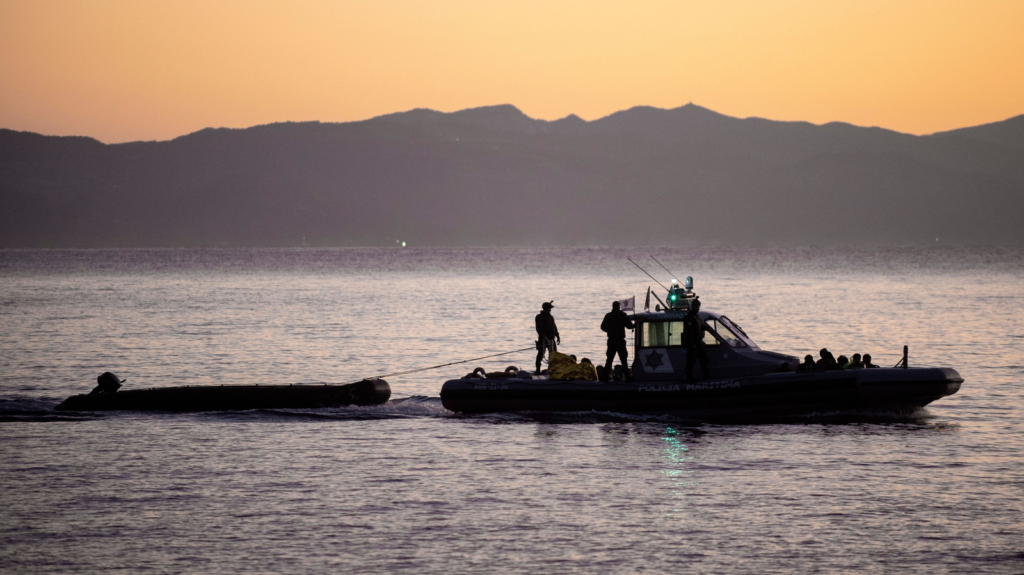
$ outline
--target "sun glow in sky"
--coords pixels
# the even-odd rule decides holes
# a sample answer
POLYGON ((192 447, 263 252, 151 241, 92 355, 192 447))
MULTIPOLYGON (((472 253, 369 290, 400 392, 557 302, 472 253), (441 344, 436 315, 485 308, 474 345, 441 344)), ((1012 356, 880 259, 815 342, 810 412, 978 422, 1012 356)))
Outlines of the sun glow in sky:
POLYGON ((351 121, 418 107, 447 111, 511 102, 533 118, 554 119, 573 113, 589 120, 640 104, 671 108, 691 101, 725 114, 816 122, 841 121, 914 133, 927 133, 1004 119, 1024 112, 1024 2, 1018 0, 969 2, 940 0, 764 1, 633 0, 628 2, 544 0, 454 0, 292 1, 0 0, 0 127, 59 135, 88 135, 107 142, 170 138, 210 126, 242 127, 280 121, 351 121))

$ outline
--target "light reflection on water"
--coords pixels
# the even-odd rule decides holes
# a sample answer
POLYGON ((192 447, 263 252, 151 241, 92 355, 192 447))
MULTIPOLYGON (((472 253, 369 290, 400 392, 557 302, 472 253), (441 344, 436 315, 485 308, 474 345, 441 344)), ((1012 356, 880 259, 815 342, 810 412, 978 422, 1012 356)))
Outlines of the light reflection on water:
POLYGON ((677 485, 682 488, 700 485, 695 482, 691 484, 686 483, 685 479, 692 475, 692 471, 685 468, 685 463, 693 459, 688 453, 688 448, 682 443, 678 432, 671 427, 666 427, 664 439, 667 445, 665 449, 665 459, 668 467, 664 472, 665 476, 674 480, 677 485))
POLYGON ((697 488, 701 484, 694 477, 694 471, 688 468, 687 463, 695 459, 689 453, 688 447, 682 443, 682 438, 678 432, 670 426, 666 426, 664 431, 665 435, 663 439, 666 444, 664 451, 665 468, 663 472, 672 487, 675 506, 666 514, 670 517, 683 515, 688 511, 685 497, 691 488, 697 488))
MULTIPOLYGON (((988 248, 905 250, 656 250, 653 254, 679 273, 694 276, 706 308, 730 315, 764 348, 802 355, 826 346, 838 353, 870 352, 880 364, 894 364, 907 343, 913 365, 953 365, 967 379, 961 392, 910 416, 828 413, 778 425, 705 425, 621 414, 502 414, 466 418, 443 410, 436 396, 442 381, 476 366, 457 366, 391 381, 398 401, 378 407, 240 413, 55 415, 50 407, 64 396, 89 389, 98 373, 111 368, 134 385, 341 381, 521 347, 533 341, 532 320, 540 302, 553 299, 565 350, 600 358, 603 342, 597 326, 612 298, 644 294, 648 283, 624 258, 644 259, 648 250, 606 249, 526 250, 246 250, 0 251, 0 419, 0 571, 130 571, 476 571, 543 572, 642 571, 760 572, 785 571, 1015 572, 1024 569, 1024 456, 1021 452, 1024 324, 1023 250, 988 248)), ((533 363, 529 353, 483 364, 488 370, 533 363)))

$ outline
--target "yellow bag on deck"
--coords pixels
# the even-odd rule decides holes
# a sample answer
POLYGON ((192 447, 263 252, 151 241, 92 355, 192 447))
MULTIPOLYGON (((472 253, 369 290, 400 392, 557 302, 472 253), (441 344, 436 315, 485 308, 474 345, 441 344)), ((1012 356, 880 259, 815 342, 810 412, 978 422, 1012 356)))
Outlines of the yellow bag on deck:
POLYGON ((578 364, 568 355, 553 350, 550 355, 548 371, 548 378, 551 380, 569 380, 573 379, 593 381, 597 381, 597 373, 595 368, 588 360, 578 364))

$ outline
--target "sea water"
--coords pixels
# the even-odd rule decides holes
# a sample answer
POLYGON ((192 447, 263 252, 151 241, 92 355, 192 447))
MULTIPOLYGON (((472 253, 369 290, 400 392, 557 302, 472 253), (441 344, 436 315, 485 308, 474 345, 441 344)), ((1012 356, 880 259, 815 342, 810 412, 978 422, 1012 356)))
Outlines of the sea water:
POLYGON ((0 251, 0 569, 4 573, 99 572, 490 572, 533 573, 1024 572, 1024 250, 1017 248, 922 248, 788 249, 741 248, 128 250, 0 251), (442 382, 474 369, 532 368, 535 352, 527 351, 390 378, 394 401, 375 407, 184 414, 132 413, 66 414, 51 409, 65 397, 89 391, 104 370, 126 378, 125 389, 179 385, 345 382, 533 346, 533 316, 550 300, 566 352, 603 362, 602 318, 613 300, 663 291, 625 258, 631 257, 665 284, 672 277, 648 256, 653 255, 681 278, 692 275, 705 309, 733 317, 762 348, 802 356, 826 347, 839 354, 871 353, 876 364, 894 365, 908 344, 911 366, 954 366, 966 380, 960 392, 906 417, 882 413, 813 413, 798 421, 765 425, 708 425, 662 417, 585 413, 462 416, 443 409, 437 396, 442 382))

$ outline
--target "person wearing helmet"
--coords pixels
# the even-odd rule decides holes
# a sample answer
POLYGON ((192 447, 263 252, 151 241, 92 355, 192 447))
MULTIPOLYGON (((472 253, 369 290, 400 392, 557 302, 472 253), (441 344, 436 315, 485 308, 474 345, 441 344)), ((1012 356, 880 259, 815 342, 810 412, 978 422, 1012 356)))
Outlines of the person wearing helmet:
POLYGON ((544 302, 542 305, 542 310, 535 318, 535 324, 538 337, 536 344, 538 353, 536 359, 536 373, 540 375, 541 369, 541 365, 545 352, 557 350, 556 343, 560 345, 560 336, 554 319, 551 313, 553 306, 552 302, 544 302))

